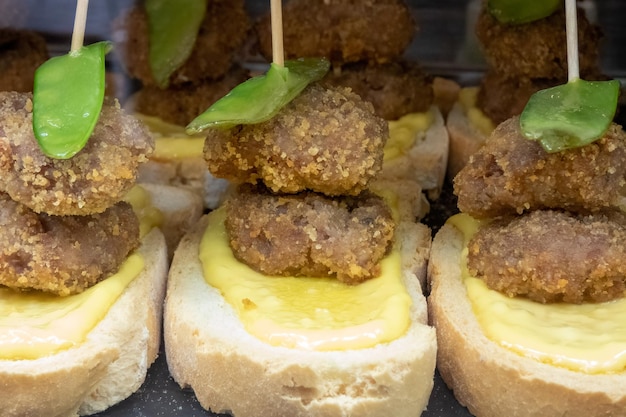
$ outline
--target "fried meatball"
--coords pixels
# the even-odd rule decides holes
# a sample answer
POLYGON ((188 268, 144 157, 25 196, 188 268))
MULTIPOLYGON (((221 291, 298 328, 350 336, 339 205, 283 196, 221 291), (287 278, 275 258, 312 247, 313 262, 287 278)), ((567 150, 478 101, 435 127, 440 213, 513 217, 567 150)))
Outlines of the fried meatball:
POLYGON ((626 289, 626 215, 616 212, 611 216, 599 214, 584 216, 579 216, 566 212, 546 210, 532 212, 523 216, 497 220, 479 229, 468 245, 468 266, 470 273, 484 280, 489 287, 511 297, 520 295, 541 303, 556 302, 576 303, 589 302, 602 302, 623 297, 626 289))
POLYGON ((34 31, 5 28, 0 28, 0 91, 8 91, 29 92, 33 91, 34 77, 35 70, 49 58, 46 41, 43 37, 34 31))
POLYGON ((382 169, 383 149, 389 135, 387 121, 375 115, 371 103, 363 101, 360 97, 346 88, 326 89, 316 84, 309 86, 296 98, 280 110, 274 118, 260 124, 239 126, 227 131, 214 129, 209 131, 205 143, 204 150, 209 169, 214 176, 224 178, 237 183, 261 181, 274 192, 295 193, 306 189, 330 195, 356 194, 365 189, 370 181, 382 169))
POLYGON ((310 191, 292 195, 277 195, 245 184, 225 202, 227 213, 226 226, 233 252, 238 259, 260 272, 271 275, 323 277, 335 276, 340 281, 352 284, 377 276, 380 272, 380 261, 386 253, 392 242, 394 225, 390 210, 383 199, 366 191, 357 196, 330 198, 310 191))
POLYGON ((53 159, 44 155, 36 142, 32 127, 32 95, 28 93, 0 92, 0 174, 2 178, 0 192, 6 192, 15 200, 36 211, 56 215, 81 215, 98 213, 120 200, 134 184, 139 163, 145 162, 154 149, 154 141, 145 127, 134 118, 123 113, 117 102, 107 100, 104 104, 97 124, 85 147, 70 159, 53 159))
MULTIPOLYGON (((564 9, 559 10, 546 18, 524 24, 514 25, 499 23, 484 7, 478 18, 475 31, 481 45, 484 56, 490 68, 501 74, 506 74, 512 78, 567 78, 567 61, 565 19, 564 9)), ((579 64, 581 73, 594 72, 599 68, 599 50, 598 45, 602 35, 601 30, 588 21, 583 10, 579 8, 578 14, 579 64)))
MULTIPOLYGON (((207 9, 205 17, 202 23, 193 49, 188 59, 169 78, 170 85, 176 85, 208 79, 216 79, 226 74, 230 68, 238 51, 247 38, 251 23, 245 7, 245 0, 207 0, 207 9)), ((115 51, 119 54, 119 59, 130 76, 139 80, 145 85, 156 85, 149 63, 149 34, 147 13, 141 5, 125 11, 116 18, 113 24, 114 41, 116 45, 115 51)))
MULTIPOLYGON (((286 58, 291 59, 303 57, 325 57, 334 63, 365 61, 388 62, 400 57, 411 42, 416 30, 416 26, 407 4, 401 0, 372 0, 367 2, 351 0, 291 0, 283 6, 283 41, 286 58)), ((259 20, 256 26, 261 54, 268 60, 272 60, 271 18, 269 12, 259 20)))
POLYGON ((501 123, 510 118, 521 114, 529 99, 535 92, 567 82, 567 78, 561 79, 545 79, 543 78, 535 79, 511 77, 506 74, 501 74, 492 70, 487 72, 481 81, 477 96, 476 106, 496 125, 501 123))
POLYGON ((116 271, 127 255, 139 245, 139 222, 130 205, 125 202, 121 202, 102 213, 88 216, 52 216, 45 214, 37 214, 25 206, 10 199, 7 194, 0 193, 0 284, 15 289, 34 289, 61 295, 67 295, 79 293, 100 281, 116 271))
POLYGON ((377 114, 387 120, 395 120, 409 113, 427 111, 433 103, 434 94, 433 90, 432 77, 424 72, 417 64, 406 61, 397 61, 384 64, 371 64, 363 63, 349 64, 342 67, 338 73, 330 72, 322 81, 323 85, 349 87, 365 100, 372 103, 377 114))
MULTIPOLYGON (((512 77, 507 74, 501 74, 489 69, 482 79, 480 85, 478 92, 476 105, 486 116, 490 118, 495 125, 499 124, 510 118, 521 114, 531 96, 538 91, 567 83, 567 77, 547 79, 541 78, 526 78, 512 77)), ((606 76, 597 72, 585 74, 580 78, 589 81, 600 81, 610 79, 606 76)))
POLYGON ((238 67, 216 80, 206 80, 195 84, 190 83, 174 86, 164 89, 154 86, 142 87, 132 98, 132 106, 133 110, 143 114, 158 117, 167 122, 183 126, 187 125, 196 117, 203 112, 216 101, 224 96, 237 85, 245 81, 248 77, 247 71, 242 68, 238 67))
POLYGON ((612 207, 626 209, 626 137, 620 125, 612 124, 602 138, 586 146, 555 153, 547 153, 537 141, 526 139, 520 131, 519 117, 514 117, 499 125, 480 150, 471 157, 469 162, 454 178, 454 190, 458 198, 458 208, 476 218, 486 218, 544 208, 560 208, 575 212, 592 212, 612 207))

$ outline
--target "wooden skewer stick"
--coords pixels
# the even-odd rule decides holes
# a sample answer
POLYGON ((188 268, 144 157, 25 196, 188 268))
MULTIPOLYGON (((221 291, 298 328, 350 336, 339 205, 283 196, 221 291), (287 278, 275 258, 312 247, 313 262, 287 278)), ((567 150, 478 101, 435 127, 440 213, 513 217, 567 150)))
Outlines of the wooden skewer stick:
POLYGON ((74 52, 78 50, 83 46, 86 23, 87 15, 88 4, 88 0, 77 0, 77 4, 75 17, 70 51, 74 52))
POLYGON ((579 78, 579 68, 578 45, 577 16, 576 0, 565 0, 566 16, 567 55, 568 69, 568 81, 573 81, 579 78))
POLYGON ((271 0, 271 11, 272 45, 273 62, 280 67, 284 66, 283 32, 282 13, 282 7, 281 0, 271 0))

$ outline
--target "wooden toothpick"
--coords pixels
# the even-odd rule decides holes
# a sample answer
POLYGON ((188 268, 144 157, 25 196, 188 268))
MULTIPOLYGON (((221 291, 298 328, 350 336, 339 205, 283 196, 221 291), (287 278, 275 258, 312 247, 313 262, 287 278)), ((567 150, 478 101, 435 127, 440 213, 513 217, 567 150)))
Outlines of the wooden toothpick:
POLYGON ((83 46, 86 23, 88 4, 88 0, 77 0, 77 4, 73 31, 70 51, 74 52, 78 50, 83 46))
POLYGON ((284 66, 283 32, 282 15, 282 7, 281 0, 271 0, 271 18, 272 40, 272 44, 273 62, 280 67, 284 66))
POLYGON ((566 25, 567 47, 568 77, 568 81, 573 81, 579 78, 579 68, 578 45, 577 16, 576 0, 565 0, 566 16, 566 25))

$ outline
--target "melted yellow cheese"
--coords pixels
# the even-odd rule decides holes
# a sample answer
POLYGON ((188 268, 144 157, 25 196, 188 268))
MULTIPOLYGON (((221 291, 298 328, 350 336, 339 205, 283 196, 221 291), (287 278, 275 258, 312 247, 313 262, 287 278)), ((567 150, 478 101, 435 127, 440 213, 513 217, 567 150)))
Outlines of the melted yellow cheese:
POLYGON ((202 157, 205 136, 199 135, 187 135, 183 126, 169 123, 164 121, 159 118, 140 114, 134 115, 143 122, 153 135, 155 139, 155 149, 150 158, 155 160, 164 161, 169 161, 197 157, 202 157))
POLYGON ((623 320, 626 315, 626 298, 604 303, 587 303, 579 305, 561 303, 549 304, 542 304, 520 297, 510 298, 496 291, 490 290, 482 280, 470 276, 466 267, 467 243, 480 224, 468 215, 461 214, 452 217, 449 221, 464 233, 465 243, 462 258, 462 275, 474 313, 484 332, 488 338, 521 355, 546 363, 588 373, 600 373, 623 372, 626 368, 626 327, 623 320))
POLYGON ((404 116, 397 120, 388 122, 390 139, 386 142, 384 149, 384 161, 390 160, 406 154, 414 145, 418 138, 423 137, 425 132, 433 122, 434 117, 431 111, 420 113, 411 113, 404 116))
POLYGON ((127 286, 143 269, 144 262, 140 255, 134 254, 125 261, 118 272, 80 294, 64 297, 56 296, 39 292, 19 292, 0 287, 0 359, 9 360, 32 359, 43 357, 80 344, 86 339, 87 335, 102 319, 127 286))
POLYGON ((486 116, 476 105, 479 87, 467 87, 460 90, 458 99, 461 104, 470 124, 483 134, 489 136, 495 128, 494 124, 489 117, 486 116))
POLYGON ((164 221, 164 215, 159 209, 153 206, 150 194, 147 190, 139 185, 134 185, 124 198, 124 200, 130 204, 140 221, 140 236, 143 237, 154 227, 161 227, 164 221))
POLYGON ((212 286, 218 289, 237 312, 247 331, 258 338, 272 345, 311 350, 334 350, 366 348, 396 339, 405 333, 410 323, 409 311, 411 300, 402 281, 400 254, 396 248, 381 262, 382 272, 380 276, 355 286, 350 286, 330 278, 282 277, 271 277, 256 272, 246 265, 236 260, 228 244, 227 233, 224 226, 225 211, 221 207, 210 214, 209 224, 203 236, 200 248, 200 254, 205 280, 212 286))
MULTIPOLYGON (((116 273, 80 294, 65 297, 61 297, 36 291, 30 292, 19 292, 0 287, 0 359, 10 360, 33 359, 47 356, 82 343, 90 332, 107 313, 109 309, 128 285, 142 271, 144 264, 142 256, 136 253, 129 256, 116 273)), ((158 227, 162 224, 163 216, 159 210, 152 206, 150 195, 143 187, 135 185, 124 199, 132 205, 140 221, 140 233, 143 238, 153 227, 158 227)))

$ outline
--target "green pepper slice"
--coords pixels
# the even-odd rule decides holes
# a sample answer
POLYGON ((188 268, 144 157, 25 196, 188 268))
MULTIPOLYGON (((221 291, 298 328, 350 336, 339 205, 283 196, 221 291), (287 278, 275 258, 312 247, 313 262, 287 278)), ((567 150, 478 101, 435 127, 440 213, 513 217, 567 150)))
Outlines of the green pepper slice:
POLYGON ((520 24, 527 23, 547 17, 556 11, 560 5, 562 0, 488 0, 487 5, 488 10, 500 23, 515 24, 520 24))
POLYGON ((105 86, 105 56, 112 46, 111 42, 104 41, 82 47, 65 55, 54 57, 43 63, 35 72, 33 91, 33 130, 37 141, 44 154, 52 158, 69 159, 83 148, 94 130, 103 105, 105 86))
POLYGON ((226 95, 217 101, 204 112, 195 118, 186 128, 187 134, 194 134, 209 128, 219 128, 228 129, 241 124, 253 124, 262 122, 270 119, 285 105, 295 98, 307 85, 320 79, 328 72, 330 65, 325 58, 302 58, 301 59, 285 61, 284 68, 272 62, 268 71, 264 74, 251 78, 237 86, 226 95))
POLYGON ((533 140, 538 140, 546 151, 551 153, 573 148, 584 146, 602 137, 612 122, 616 111, 620 85, 619 81, 615 80, 605 81, 585 81, 581 79, 576 79, 565 84, 540 91, 532 95, 520 116, 520 128, 526 137, 533 140))
POLYGON ((160 87, 164 88, 168 87, 170 75, 187 60, 191 54, 201 25, 206 13, 207 4, 206 0, 145 0, 145 8, 148 16, 150 45, 149 54, 150 65, 154 79, 160 87))

